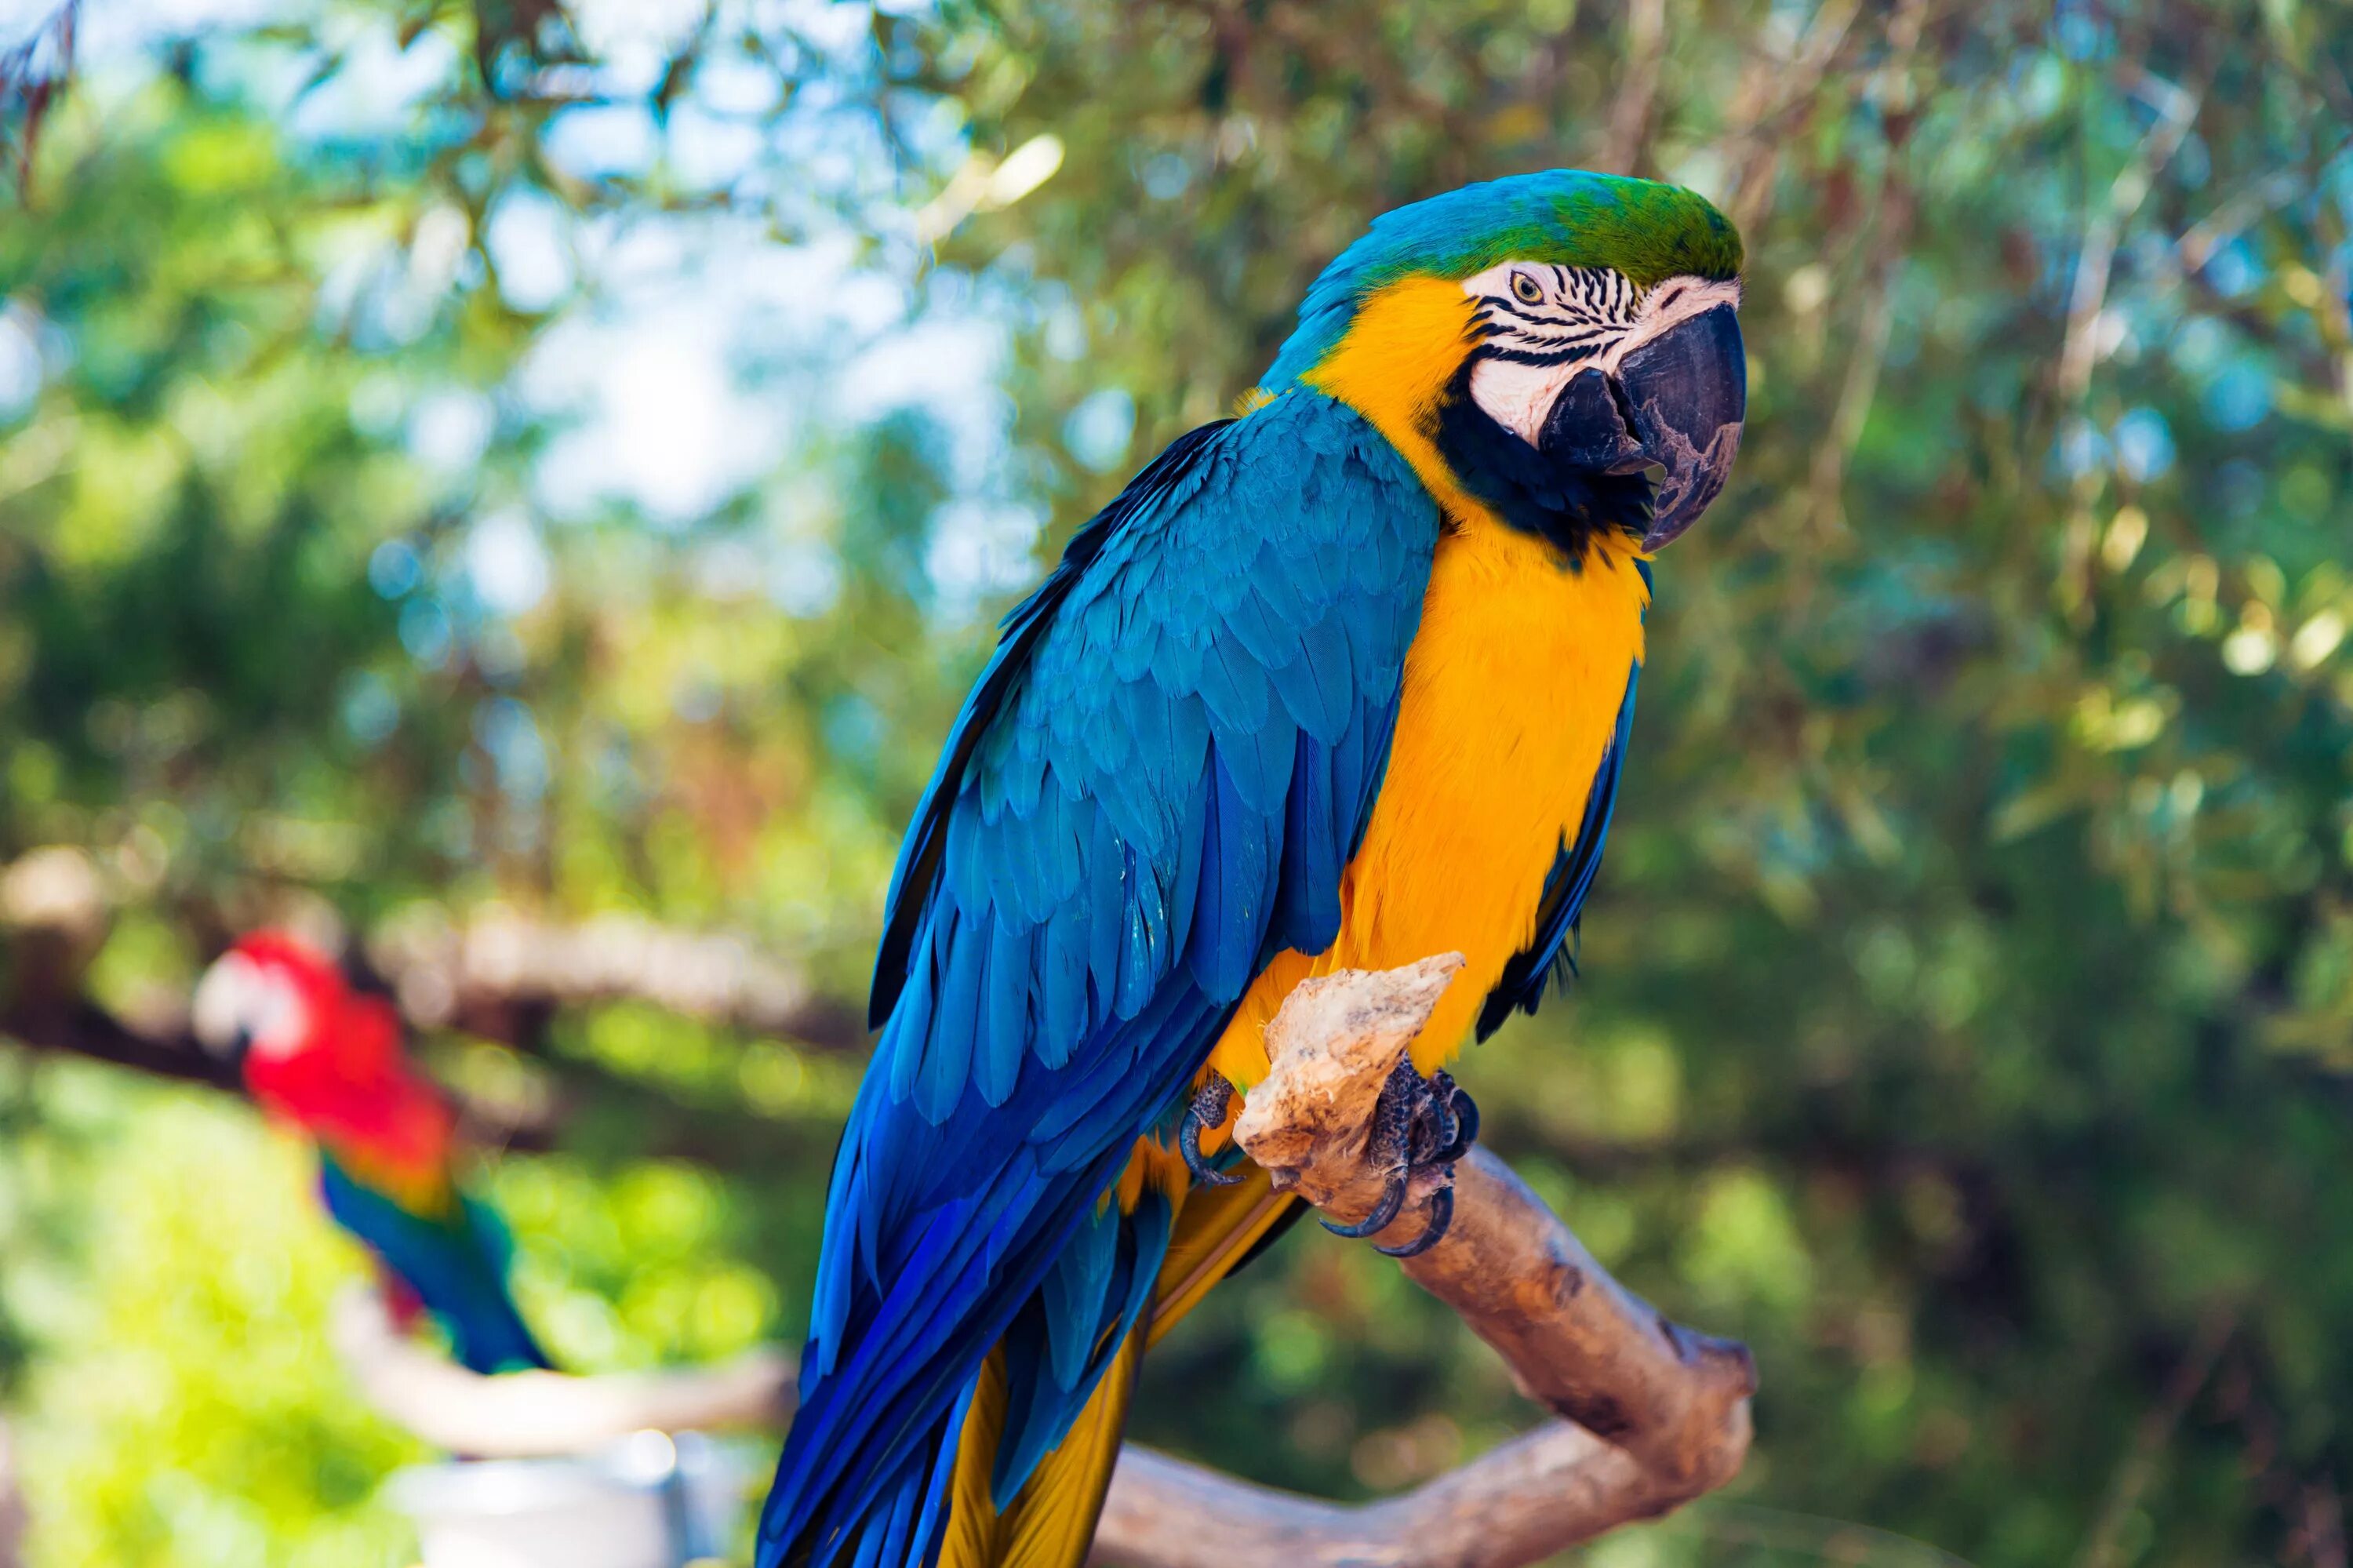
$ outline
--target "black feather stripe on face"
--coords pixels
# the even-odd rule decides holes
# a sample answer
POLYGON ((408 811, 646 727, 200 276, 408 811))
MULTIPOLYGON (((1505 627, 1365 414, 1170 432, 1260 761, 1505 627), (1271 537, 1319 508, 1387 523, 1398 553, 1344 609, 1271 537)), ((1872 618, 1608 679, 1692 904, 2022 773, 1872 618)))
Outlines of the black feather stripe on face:
POLYGON ((1556 365, 1596 355, 1631 328, 1641 303, 1641 294, 1622 273, 1609 268, 1575 268, 1549 265, 1512 274, 1535 277, 1545 285, 1545 298, 1536 304, 1523 303, 1509 292, 1481 293, 1473 321, 1485 331, 1484 347, 1488 356, 1529 365, 1556 365))
POLYGON ((1653 486, 1646 471, 1620 475, 1572 470, 1552 460, 1497 421, 1480 406, 1469 387, 1472 367, 1487 351, 1476 351, 1455 376, 1439 407, 1431 436, 1443 460, 1462 487, 1489 506, 1509 526, 1547 539, 1561 550, 1570 569, 1581 570, 1595 536, 1613 527, 1639 540, 1648 529, 1652 514, 1653 486))

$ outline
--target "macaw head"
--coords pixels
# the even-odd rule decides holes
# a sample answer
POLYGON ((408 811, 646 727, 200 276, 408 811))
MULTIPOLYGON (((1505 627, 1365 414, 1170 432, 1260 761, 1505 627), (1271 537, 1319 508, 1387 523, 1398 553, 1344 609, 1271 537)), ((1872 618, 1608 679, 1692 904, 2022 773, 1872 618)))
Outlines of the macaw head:
POLYGON ((332 1079, 353 1080, 387 1065, 397 1046, 397 1025, 384 1001, 354 991, 334 961, 286 932, 264 930, 241 938, 207 969, 195 989, 191 1026, 204 1047, 237 1063, 249 1088, 267 1102, 301 1097, 307 1086, 332 1079))
POLYGON ((1311 289, 1264 389, 1311 385, 1356 407, 1430 478, 1458 486, 1509 522, 1558 536, 1615 525, 1654 551, 1686 530, 1725 485, 1746 418, 1746 365, 1737 318, 1743 248, 1730 223, 1696 193, 1653 182, 1557 169, 1474 185, 1388 213, 1335 260, 1311 289))
POLYGON ((347 988, 340 971, 329 959, 289 934, 260 930, 241 938, 206 971, 195 992, 191 1022, 200 1043, 207 1049, 242 1065, 287 1059, 323 1048, 327 1026, 341 1010, 347 988))
POLYGON ((237 1063, 247 1088, 259 1103, 333 1145, 347 1167, 364 1158, 377 1184, 420 1176, 428 1185, 440 1180, 455 1123, 448 1102, 404 1064, 402 1022, 389 999, 355 989, 334 961, 293 936, 261 930, 240 938, 206 970, 196 988, 192 1007, 192 1028, 205 1048, 237 1063))

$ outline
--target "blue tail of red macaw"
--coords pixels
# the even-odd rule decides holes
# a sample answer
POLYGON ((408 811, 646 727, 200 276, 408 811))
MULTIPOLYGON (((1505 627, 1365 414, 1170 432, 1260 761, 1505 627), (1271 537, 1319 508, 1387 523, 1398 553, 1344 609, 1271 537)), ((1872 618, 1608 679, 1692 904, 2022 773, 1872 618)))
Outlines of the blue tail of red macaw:
POLYGON ((448 1335, 454 1358, 470 1370, 483 1374, 552 1365, 517 1312, 505 1281, 510 1248, 503 1226, 485 1205, 452 1193, 447 1213, 431 1215, 412 1211, 386 1193, 364 1185, 322 1150, 321 1157, 321 1191, 332 1216, 380 1256, 386 1268, 417 1297, 448 1335))

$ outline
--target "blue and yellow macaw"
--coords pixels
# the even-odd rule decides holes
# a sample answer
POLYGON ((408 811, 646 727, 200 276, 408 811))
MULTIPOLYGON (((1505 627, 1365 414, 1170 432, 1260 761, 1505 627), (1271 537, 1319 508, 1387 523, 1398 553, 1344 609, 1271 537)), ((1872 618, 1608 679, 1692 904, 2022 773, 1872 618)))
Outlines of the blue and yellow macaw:
MULTIPOLYGON (((1366 1234, 1395 1223, 1410 1171, 1458 1158, 1476 1122, 1441 1067, 1465 1037, 1534 1006, 1569 944, 1603 849, 1643 659, 1650 556, 1688 527, 1725 483, 1746 411, 1737 236, 1701 196, 1651 182, 1556 170, 1471 186, 1384 216, 1312 286, 1293 334, 1240 416, 1183 436, 1073 539, 1057 570, 1007 620, 1001 645, 961 712, 894 874, 871 1008, 881 1033, 834 1169, 797 1414, 764 1515, 759 1564, 1077 1568, 1095 1528, 1141 1354, 1284 1219, 1292 1205, 1227 1143, 1229 1102, 1267 1072, 1261 1029, 1300 980, 1339 968, 1387 968, 1455 950, 1468 962, 1384 1095, 1399 1177, 1366 1234)), ((1436 1242, 1451 1210, 1441 1191, 1406 1253, 1436 1242)))

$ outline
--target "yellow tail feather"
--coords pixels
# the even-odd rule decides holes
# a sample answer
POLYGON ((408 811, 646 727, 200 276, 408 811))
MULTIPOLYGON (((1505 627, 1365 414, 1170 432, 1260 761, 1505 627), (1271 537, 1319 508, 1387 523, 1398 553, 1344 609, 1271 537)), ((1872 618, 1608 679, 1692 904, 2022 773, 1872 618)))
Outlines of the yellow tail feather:
POLYGON ((1081 1568, 1112 1481, 1143 1355, 1198 1303, 1297 1202, 1289 1193, 1278 1193, 1264 1171, 1244 1160, 1233 1187, 1201 1187, 1182 1194, 1147 1321, 1124 1340, 1073 1425, 1000 1515, 987 1482, 1005 1433, 1005 1351, 990 1351, 955 1446, 955 1468, 948 1487, 948 1530, 939 1548, 939 1568, 1081 1568))
POLYGON ((998 1521, 997 1568, 1080 1568, 1089 1550, 1117 1458, 1144 1348, 1142 1333, 1132 1333, 1121 1346, 1071 1430, 1042 1462, 998 1521))
POLYGON ((1146 1349, 1155 1344, 1203 1298, 1289 1211, 1297 1199, 1274 1191, 1265 1170, 1245 1161, 1234 1171, 1243 1179, 1230 1187, 1197 1189, 1186 1195, 1161 1271, 1151 1316, 1146 1349))
POLYGON ((992 1350, 984 1363, 976 1391, 961 1433, 952 1478, 950 1516, 938 1561, 939 1568, 990 1568, 995 1562, 998 1519, 992 1495, 991 1478, 996 1451, 1004 1428, 1008 1395, 1002 1348, 992 1350))
POLYGON ((1237 1171, 1243 1180, 1231 1187, 1197 1189, 1183 1195, 1148 1319, 1122 1344, 1075 1424, 1000 1515, 993 1501, 990 1478, 1007 1417, 1008 1387, 1002 1350, 987 1358, 960 1438, 952 1478, 950 1512, 938 1568, 1078 1568, 1087 1554, 1116 1460, 1143 1354, 1200 1301, 1285 1214, 1296 1199, 1274 1192, 1265 1171, 1245 1161, 1237 1171))
POLYGON ((1144 1347, 1140 1331, 1123 1343, 1071 1429, 1045 1458, 1001 1515, 992 1501, 991 1475, 1005 1421, 1008 1393, 1001 1350, 988 1356, 959 1442, 952 1480, 950 1514, 938 1561, 939 1568, 1080 1568, 1090 1545, 1118 1453, 1144 1347))

